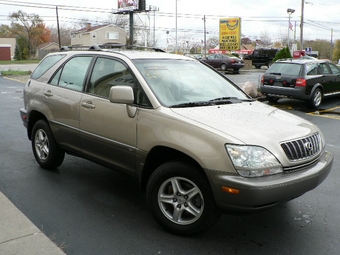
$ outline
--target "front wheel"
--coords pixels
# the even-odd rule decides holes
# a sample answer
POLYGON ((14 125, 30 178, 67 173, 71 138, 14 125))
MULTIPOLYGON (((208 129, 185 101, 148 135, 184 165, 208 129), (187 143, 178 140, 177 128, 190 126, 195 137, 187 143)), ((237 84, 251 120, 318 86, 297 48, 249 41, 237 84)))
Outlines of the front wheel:
POLYGON ((317 88, 313 93, 309 101, 310 106, 314 108, 318 108, 321 104, 323 96, 321 89, 317 88))
POLYGON ((33 153, 37 162, 42 168, 47 169, 54 169, 60 166, 64 159, 65 154, 63 150, 59 148, 55 141, 51 130, 48 124, 44 120, 40 120, 35 123, 32 132, 31 140, 33 153))
POLYGON ((280 98, 276 97, 266 96, 266 99, 271 103, 277 103, 279 99, 280 98))
POLYGON ((215 203, 213 195, 208 181, 199 169, 190 165, 180 162, 167 162, 157 168, 150 178, 147 187, 147 200, 149 209, 157 222, 168 231, 175 234, 189 236, 200 234, 204 232, 215 224, 221 214, 215 203))

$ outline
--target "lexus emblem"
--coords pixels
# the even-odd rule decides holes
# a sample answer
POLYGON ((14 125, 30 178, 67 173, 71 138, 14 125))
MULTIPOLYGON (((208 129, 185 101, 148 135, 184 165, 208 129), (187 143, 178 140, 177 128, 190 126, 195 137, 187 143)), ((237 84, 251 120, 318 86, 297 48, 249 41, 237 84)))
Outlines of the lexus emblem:
POLYGON ((311 142, 306 142, 304 145, 307 151, 309 151, 309 152, 313 150, 313 146, 311 142))

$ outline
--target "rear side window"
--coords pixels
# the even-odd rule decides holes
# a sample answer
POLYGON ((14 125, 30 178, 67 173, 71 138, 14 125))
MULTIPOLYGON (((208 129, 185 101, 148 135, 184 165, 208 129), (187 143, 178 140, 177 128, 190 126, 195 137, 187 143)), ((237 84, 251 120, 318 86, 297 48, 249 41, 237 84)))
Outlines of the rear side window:
POLYGON ((300 75, 301 71, 301 70, 303 66, 299 64, 289 63, 275 63, 268 69, 267 73, 272 73, 284 75, 289 75, 296 76, 300 75))
POLYGON ((92 59, 92 56, 79 56, 71 59, 58 71, 51 81, 50 84, 68 88, 73 90, 82 91, 83 88, 86 75, 88 69, 92 59))
POLYGON ((63 54, 59 54, 57 55, 51 55, 44 58, 37 67, 34 71, 31 76, 32 79, 37 79, 40 77, 48 70, 59 61, 67 55, 63 54))
POLYGON ((332 71, 333 74, 340 74, 340 70, 337 66, 332 63, 329 63, 329 66, 332 71))

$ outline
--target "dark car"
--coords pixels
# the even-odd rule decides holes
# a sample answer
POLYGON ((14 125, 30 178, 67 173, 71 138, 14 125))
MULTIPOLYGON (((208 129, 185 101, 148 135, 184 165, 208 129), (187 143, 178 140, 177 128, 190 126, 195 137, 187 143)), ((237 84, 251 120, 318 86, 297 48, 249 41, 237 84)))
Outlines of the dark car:
POLYGON ((324 97, 336 94, 340 94, 340 68, 327 60, 307 59, 287 59, 279 60, 272 64, 262 77, 260 89, 262 94, 264 94, 270 102, 277 102, 280 97, 286 97, 296 99, 305 100, 314 108, 318 108, 320 105, 324 97))
POLYGON ((248 55, 245 56, 244 59, 253 61, 252 62, 252 64, 255 68, 259 69, 263 66, 271 67, 270 66, 273 62, 273 60, 278 52, 280 51, 280 49, 272 48, 260 48, 255 50, 254 50, 252 54, 248 55))
POLYGON ((234 70, 232 71, 236 73, 240 70, 239 69, 244 67, 244 61, 238 57, 225 55, 221 54, 211 54, 206 57, 201 59, 204 62, 214 67, 215 68, 219 68, 223 71, 230 70, 234 70))

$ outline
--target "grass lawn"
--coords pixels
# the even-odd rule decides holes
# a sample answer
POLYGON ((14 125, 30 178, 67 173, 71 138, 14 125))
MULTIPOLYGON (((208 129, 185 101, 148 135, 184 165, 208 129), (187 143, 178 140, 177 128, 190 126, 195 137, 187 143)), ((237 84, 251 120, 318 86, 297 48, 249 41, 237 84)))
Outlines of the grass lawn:
POLYGON ((31 64, 38 63, 41 61, 39 60, 22 60, 18 61, 16 60, 12 61, 8 60, 6 61, 4 60, 0 60, 0 65, 6 65, 21 64, 31 64))
POLYGON ((29 71, 21 71, 10 70, 6 71, 1 71, 1 74, 4 76, 12 76, 25 75, 29 75, 33 72, 29 71))

